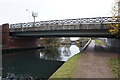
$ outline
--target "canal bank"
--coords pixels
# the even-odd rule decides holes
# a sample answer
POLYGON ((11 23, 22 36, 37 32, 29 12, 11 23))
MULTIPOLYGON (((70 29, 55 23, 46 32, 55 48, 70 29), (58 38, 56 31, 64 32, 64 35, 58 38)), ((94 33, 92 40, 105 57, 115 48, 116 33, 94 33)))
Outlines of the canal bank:
POLYGON ((77 63, 80 59, 80 58, 83 56, 79 53, 77 54, 72 57, 61 66, 49 79, 56 78, 71 78, 73 74, 75 69, 76 69, 77 63))
MULTIPOLYGON (((41 78, 48 78, 62 66, 65 62, 66 61, 71 57, 79 53, 84 46, 80 47, 77 47, 81 45, 82 44, 76 45, 69 45, 71 44, 67 45, 53 46, 51 48, 51 46, 41 49, 36 50, 38 49, 31 50, 21 51, 12 52, 5 54, 2 55, 3 59, 2 58, 3 66, 3 70, 2 68, 3 74, 2 78, 6 78, 4 79, 8 78, 6 77, 10 78, 10 76, 14 75, 14 79, 30 78, 28 77, 30 76, 34 78, 34 79, 41 78)), ((77 56, 77 60, 79 58, 81 58, 77 56)))
POLYGON ((19 51, 24 51, 37 49, 42 49, 46 47, 43 46, 2 46, 2 53, 7 53, 19 51))
MULTIPOLYGON (((72 76, 75 71, 74 71, 76 68, 78 62, 83 55, 84 54, 79 53, 73 56, 69 59, 68 58, 68 62, 67 60, 55 73, 48 79, 57 78, 72 78, 72 76)), ((87 42, 86 40, 86 42, 82 48, 81 47, 81 51, 84 51, 89 44, 90 44, 91 40, 90 38, 87 42)))
MULTIPOLYGON (((108 78, 110 79, 115 78, 115 77, 111 71, 110 66, 109 68, 109 64, 110 58, 114 57, 118 57, 119 56, 118 53, 116 53, 112 51, 107 48, 105 48, 100 44, 94 43, 96 42, 92 40, 91 42, 83 53, 86 53, 84 54, 78 54, 74 56, 67 61, 50 77, 50 79, 55 78, 67 78, 67 80, 71 79, 72 78, 92 78, 90 79, 95 78, 95 79, 102 78, 108 78)), ((118 71, 115 70, 114 69, 117 67, 115 66, 113 68, 112 66, 112 70, 113 72, 113 69, 115 74, 118 74, 118 71)), ((112 61, 111 63, 113 63, 112 61)), ((118 78, 118 75, 117 76, 118 78)))

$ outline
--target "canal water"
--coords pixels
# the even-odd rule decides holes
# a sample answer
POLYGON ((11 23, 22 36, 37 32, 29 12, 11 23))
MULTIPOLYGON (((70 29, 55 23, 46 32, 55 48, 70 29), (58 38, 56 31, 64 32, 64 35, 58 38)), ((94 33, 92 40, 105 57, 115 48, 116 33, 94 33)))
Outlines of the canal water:
POLYGON ((76 54, 80 52, 80 48, 75 45, 61 45, 58 47, 51 47, 43 49, 27 51, 16 52, 12 53, 4 53, 2 56, 2 67, 3 65, 2 76, 4 78, 8 78, 12 76, 12 77, 19 78, 26 78, 30 77, 37 78, 49 78, 61 65, 71 57, 76 54))

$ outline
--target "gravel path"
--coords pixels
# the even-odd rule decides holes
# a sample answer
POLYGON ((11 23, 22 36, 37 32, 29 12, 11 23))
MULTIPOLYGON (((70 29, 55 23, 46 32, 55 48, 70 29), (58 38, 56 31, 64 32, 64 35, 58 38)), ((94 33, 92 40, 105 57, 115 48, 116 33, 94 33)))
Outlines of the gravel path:
POLYGON ((83 53, 85 53, 84 56, 83 55, 77 64, 77 67, 74 74, 73 73, 73 78, 114 78, 114 77, 111 71, 110 70, 109 66, 108 65, 108 64, 110 57, 113 57, 113 55, 117 56, 117 54, 115 54, 106 51, 110 51, 106 48, 103 48, 102 45, 95 45, 95 41, 92 41, 88 47, 87 48, 85 52, 83 53))

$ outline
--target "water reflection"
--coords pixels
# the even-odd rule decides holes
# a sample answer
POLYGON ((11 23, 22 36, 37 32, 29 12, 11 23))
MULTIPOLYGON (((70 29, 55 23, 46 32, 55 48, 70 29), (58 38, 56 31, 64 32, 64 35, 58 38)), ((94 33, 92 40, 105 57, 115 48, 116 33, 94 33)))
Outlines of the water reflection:
POLYGON ((66 61, 71 57, 76 54, 80 52, 80 49, 75 45, 62 45, 58 47, 51 47, 44 49, 39 52, 39 55, 41 59, 53 60, 62 61, 66 61))
POLYGON ((61 50, 62 57, 69 57, 71 54, 69 47, 70 48, 69 44, 68 46, 63 46, 59 47, 60 52, 61 50))
POLYGON ((29 78, 27 77, 31 76, 35 78, 47 78, 51 76, 64 62, 60 61, 46 60, 40 59, 37 54, 38 54, 38 51, 28 51, 24 52, 20 52, 12 53, 3 54, 2 57, 3 65, 2 63, 3 68, 2 73, 2 77, 7 78, 7 77, 10 78, 8 77, 23 78, 29 78))
POLYGON ((60 55, 61 56, 60 52, 57 47, 52 47, 44 49, 39 52, 40 56, 41 59, 54 60, 61 60, 61 59, 60 55))
POLYGON ((80 52, 80 48, 75 45, 72 45, 70 48, 70 50, 72 54, 71 56, 72 56, 80 52))
POLYGON ((11 78, 9 77, 13 78, 13 77, 18 79, 19 78, 24 78, 28 77, 27 78, 31 77, 36 78, 48 78, 61 66, 64 62, 65 61, 67 60, 74 55, 80 52, 79 48, 75 45, 62 45, 58 47, 50 47, 45 49, 39 50, 30 51, 20 52, 11 53, 3 54, 2 57, 2 61, 3 65, 2 63, 3 68, 2 73, 4 78, 11 78))

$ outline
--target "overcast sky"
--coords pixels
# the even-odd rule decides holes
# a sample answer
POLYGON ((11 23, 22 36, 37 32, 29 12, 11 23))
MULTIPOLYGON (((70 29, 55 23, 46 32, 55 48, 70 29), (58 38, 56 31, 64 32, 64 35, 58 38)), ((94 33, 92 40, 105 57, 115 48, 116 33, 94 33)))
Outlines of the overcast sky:
POLYGON ((78 18, 95 17, 100 17, 105 16, 103 17, 110 16, 111 16, 111 10, 112 4, 114 0, 0 0, 0 25, 6 23, 12 24, 13 23, 17 23, 28 22, 33 21, 33 18, 31 12, 33 11, 38 13, 38 18, 37 16, 36 21, 52 20, 61 19, 69 19, 78 18), (28 9, 28 11, 25 10, 28 9))

